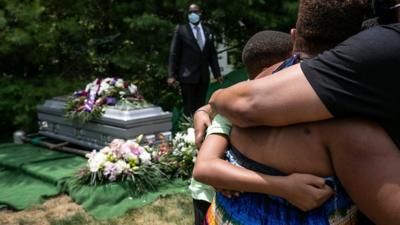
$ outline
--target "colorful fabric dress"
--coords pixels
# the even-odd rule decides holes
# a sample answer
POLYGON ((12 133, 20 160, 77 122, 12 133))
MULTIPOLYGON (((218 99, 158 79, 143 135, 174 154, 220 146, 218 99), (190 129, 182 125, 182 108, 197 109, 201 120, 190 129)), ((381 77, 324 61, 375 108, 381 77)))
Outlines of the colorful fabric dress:
MULTIPOLYGON (((321 206, 313 210, 306 212, 301 211, 282 198, 270 195, 255 193, 243 193, 238 197, 228 198, 217 192, 207 213, 204 225, 352 225, 357 223, 356 208, 352 201, 336 177, 325 177, 326 183, 334 190, 335 194, 321 206)), ((267 166, 254 161, 241 154, 238 150, 231 146, 226 152, 226 160, 235 165, 269 175, 278 176, 285 176, 288 175, 267 166)), ((231 124, 228 121, 219 115, 214 119, 218 120, 210 126, 207 133, 222 133, 229 136, 231 124)), ((275 72, 299 62, 300 58, 297 53, 284 62, 275 72)))
MULTIPOLYGON (((356 225, 356 208, 336 177, 325 177, 327 183, 335 191, 335 195, 328 200, 321 206, 313 210, 306 212, 301 211, 282 198, 269 195, 254 193, 243 193, 238 197, 228 198, 217 192, 207 213, 204 225, 298 225, 356 225)), ((227 160, 233 164, 244 167, 251 170, 270 175, 285 176, 279 171, 251 160, 246 157, 232 146, 226 153, 227 160)))

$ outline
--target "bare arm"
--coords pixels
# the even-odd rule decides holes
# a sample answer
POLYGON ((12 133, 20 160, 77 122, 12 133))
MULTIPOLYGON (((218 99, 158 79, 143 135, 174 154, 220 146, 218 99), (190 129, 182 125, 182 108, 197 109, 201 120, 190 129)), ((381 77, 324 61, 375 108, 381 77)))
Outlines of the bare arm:
POLYGON ((227 138, 219 135, 210 135, 205 139, 198 156, 193 173, 193 177, 197 180, 215 187, 219 188, 249 192, 254 192, 275 195, 286 199, 297 207, 303 210, 309 210, 319 206, 331 196, 332 191, 325 183, 323 179, 312 175, 302 174, 293 174, 286 177, 274 176, 270 176, 252 171, 241 167, 236 166, 222 159, 228 143, 227 138))
POLYGON ((333 117, 321 101, 307 80, 302 71, 299 64, 298 64, 274 74, 274 75, 251 81, 245 81, 228 88, 216 91, 212 96, 209 102, 214 112, 218 113, 226 117, 234 124, 241 127, 246 127, 259 125, 276 126, 283 126, 298 123, 322 120, 333 117))
POLYGON ((215 115, 212 111, 211 107, 208 103, 198 109, 195 113, 193 117, 193 123, 195 130, 195 142, 198 148, 199 150, 201 146, 205 136, 207 127, 209 127, 213 118, 215 115))

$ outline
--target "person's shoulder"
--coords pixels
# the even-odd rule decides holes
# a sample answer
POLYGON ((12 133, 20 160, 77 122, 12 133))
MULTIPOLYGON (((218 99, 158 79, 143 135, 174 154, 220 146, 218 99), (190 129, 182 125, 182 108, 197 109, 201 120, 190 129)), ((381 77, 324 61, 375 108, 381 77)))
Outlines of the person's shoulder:
POLYGON ((350 37, 340 44, 338 45, 347 48, 351 48, 356 42, 356 46, 364 47, 365 48, 369 48, 371 43, 378 44, 386 46, 386 45, 399 44, 396 42, 387 42, 391 39, 396 39, 399 37, 398 34, 400 34, 400 26, 399 22, 394 24, 384 25, 377 25, 372 27, 368 29, 363 30, 356 34, 350 37))
POLYGON ((177 32, 181 31, 184 27, 188 26, 188 24, 177 24, 174 29, 175 32, 177 32))
POLYGON ((359 33, 360 35, 364 35, 366 36, 379 34, 381 35, 377 35, 380 36, 383 38, 386 36, 381 34, 387 33, 390 33, 394 31, 398 33, 400 33, 400 23, 392 23, 394 24, 382 25, 377 25, 370 28, 364 30, 359 33))
POLYGON ((392 23, 394 24, 385 25, 381 26, 382 28, 387 29, 393 30, 399 33, 400 33, 400 23, 392 23))

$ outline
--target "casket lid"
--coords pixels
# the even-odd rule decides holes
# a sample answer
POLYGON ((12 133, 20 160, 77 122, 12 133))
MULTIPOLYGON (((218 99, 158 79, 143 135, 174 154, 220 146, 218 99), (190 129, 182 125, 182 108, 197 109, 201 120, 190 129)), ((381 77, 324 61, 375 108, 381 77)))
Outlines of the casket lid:
MULTIPOLYGON (((172 117, 171 113, 163 111, 159 106, 149 105, 145 107, 140 109, 119 109, 113 106, 108 106, 105 111, 102 117, 92 122, 95 122, 122 127, 128 127, 136 125, 139 123, 146 123, 150 121, 170 119, 172 117)), ((38 105, 37 108, 38 112, 49 114, 58 115, 63 115, 67 103, 68 97, 66 96, 60 96, 45 101, 43 105, 38 105)))

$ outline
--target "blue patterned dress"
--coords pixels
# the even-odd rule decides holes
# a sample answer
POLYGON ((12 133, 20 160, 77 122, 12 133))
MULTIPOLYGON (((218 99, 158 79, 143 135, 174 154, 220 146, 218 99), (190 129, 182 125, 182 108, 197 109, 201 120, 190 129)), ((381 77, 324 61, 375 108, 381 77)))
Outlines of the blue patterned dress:
MULTIPOLYGON (((230 224, 235 225, 356 225, 356 208, 351 200, 336 177, 326 177, 326 182, 336 193, 321 206, 313 210, 305 212, 298 209, 282 198, 274 196, 256 193, 243 193, 238 197, 228 198, 217 192, 210 207, 207 213, 204 225, 226 225, 230 224)), ((228 161, 235 165, 244 167, 251 170, 270 175, 282 176, 286 175, 277 170, 258 163, 242 155, 238 150, 232 148, 227 151, 226 155, 228 161)))

